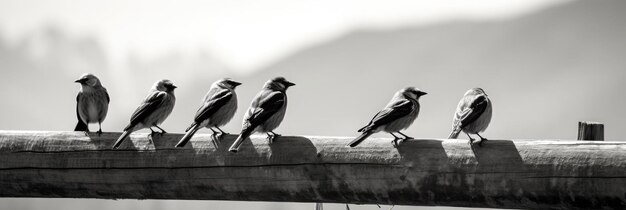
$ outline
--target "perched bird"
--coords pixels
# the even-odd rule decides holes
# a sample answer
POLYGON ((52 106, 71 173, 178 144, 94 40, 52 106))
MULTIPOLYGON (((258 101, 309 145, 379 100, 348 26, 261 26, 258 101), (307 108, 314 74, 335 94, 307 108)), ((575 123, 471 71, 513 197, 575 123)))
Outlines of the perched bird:
POLYGON ((241 83, 228 79, 222 79, 213 83, 209 91, 204 97, 202 105, 196 113, 193 123, 186 129, 186 133, 176 145, 176 147, 183 147, 201 127, 207 127, 213 131, 214 142, 218 147, 216 139, 219 139, 225 132, 220 129, 219 127, 224 125, 230 121, 234 115, 237 109, 237 96, 235 90, 237 86, 241 85, 241 83), (214 128, 219 129, 219 133, 212 129, 214 128))
POLYGON ((108 110, 108 106, 110 99, 106 89, 102 85, 99 79, 94 74, 83 74, 78 80, 74 81, 81 84, 81 88, 76 99, 77 102, 76 111, 78 122, 74 130, 79 131, 89 132, 88 123, 98 123, 99 125, 98 135, 102 134, 101 123, 105 120, 108 110))
POLYGON ((287 100, 286 91, 290 86, 294 86, 295 84, 288 81, 282 77, 277 77, 270 80, 265 83, 262 90, 256 95, 244 116, 242 131, 234 143, 230 147, 229 151, 233 152, 237 152, 242 142, 254 132, 262 132, 267 133, 269 142, 272 143, 275 138, 280 135, 273 132, 280 124, 284 117, 287 105, 287 100))
POLYGON ((390 133, 394 138, 393 142, 396 147, 398 145, 397 141, 400 139, 404 140, 412 138, 404 134, 400 131, 409 127, 417 117, 420 109, 420 105, 418 101, 419 97, 428 94, 414 87, 408 87, 400 90, 395 93, 391 100, 384 109, 377 113, 367 125, 357 131, 363 133, 349 143, 348 146, 355 147, 371 135, 378 132, 383 131, 390 133), (394 134, 394 132, 403 136, 405 138, 400 138, 394 134))
POLYGON ((474 140, 469 134, 475 134, 479 136, 481 140, 478 145, 482 146, 483 141, 488 140, 480 136, 479 132, 483 132, 488 127, 492 117, 492 104, 484 90, 480 88, 473 88, 468 90, 460 101, 453 117, 453 129, 449 137, 451 139, 456 139, 462 130, 470 139, 469 143, 471 144, 474 140))
POLYGON ((164 80, 157 81, 150 90, 149 94, 131 116, 130 122, 124 129, 123 133, 114 144, 113 149, 118 148, 125 138, 130 135, 134 131, 145 128, 149 128, 151 131, 151 135, 156 132, 151 128, 154 127, 160 129, 162 134, 167 132, 158 126, 160 124, 167 118, 174 108, 176 98, 174 94, 174 89, 177 88, 170 80, 162 79, 164 80))

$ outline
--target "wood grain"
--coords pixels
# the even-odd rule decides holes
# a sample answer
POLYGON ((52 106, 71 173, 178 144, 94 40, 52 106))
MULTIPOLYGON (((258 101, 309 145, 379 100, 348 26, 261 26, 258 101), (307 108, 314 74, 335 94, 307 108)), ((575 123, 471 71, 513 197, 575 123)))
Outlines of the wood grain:
POLYGON ((355 148, 344 147, 350 137, 308 137, 292 136, 280 137, 270 146, 264 136, 253 136, 252 141, 246 141, 237 154, 226 151, 236 136, 228 135, 222 140, 221 147, 216 149, 210 141, 210 136, 197 134, 185 148, 173 148, 183 134, 167 134, 149 139, 145 133, 134 134, 116 150, 109 149, 120 133, 105 133, 101 136, 79 132, 0 131, 0 197, 45 197, 127 199, 178 199, 345 203, 415 205, 435 205, 477 207, 542 209, 626 209, 626 142, 557 141, 541 140, 489 140, 481 147, 468 145, 466 140, 421 139, 404 142, 397 148, 392 147, 391 139, 369 139, 355 148))

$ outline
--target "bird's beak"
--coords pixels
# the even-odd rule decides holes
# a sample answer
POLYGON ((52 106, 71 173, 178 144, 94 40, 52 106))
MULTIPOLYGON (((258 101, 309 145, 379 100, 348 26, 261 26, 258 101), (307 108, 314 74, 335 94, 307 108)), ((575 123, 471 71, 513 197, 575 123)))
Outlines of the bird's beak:
POLYGON ((81 83, 81 84, 87 81, 87 78, 84 78, 76 80, 73 82, 77 83, 81 83))
POLYGON ((242 84, 242 83, 234 81, 231 81, 231 85, 232 83, 233 87, 236 87, 242 84))
POLYGON ((284 83, 287 87, 294 86, 295 86, 295 83, 289 82, 290 81, 285 81, 284 83))
POLYGON ((172 85, 171 84, 172 89, 176 89, 177 87, 178 86, 172 85))
POLYGON ((425 92, 420 92, 420 95, 424 96, 422 95, 427 95, 427 93, 425 92))

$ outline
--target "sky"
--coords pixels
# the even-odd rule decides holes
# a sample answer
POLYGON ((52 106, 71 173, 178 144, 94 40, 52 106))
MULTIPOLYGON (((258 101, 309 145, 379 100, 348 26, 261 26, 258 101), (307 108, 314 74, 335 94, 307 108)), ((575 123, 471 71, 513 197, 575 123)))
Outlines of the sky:
POLYGON ((79 36, 95 36, 103 45, 112 63, 124 62, 130 54, 147 58, 155 57, 173 50, 183 54, 207 51, 231 70, 244 73, 263 68, 302 48, 332 39, 356 29, 368 28, 385 29, 410 25, 431 24, 456 19, 491 19, 506 18, 527 13, 557 3, 570 0, 477 0, 473 1, 455 0, 399 0, 391 4, 387 1, 342 0, 317 0, 305 1, 271 0, 258 1, 252 0, 218 1, 186 0, 173 1, 167 0, 104 0, 60 0, 50 1, 28 0, 0 0, 0 34, 10 41, 16 40, 24 34, 48 24, 53 24, 79 36))

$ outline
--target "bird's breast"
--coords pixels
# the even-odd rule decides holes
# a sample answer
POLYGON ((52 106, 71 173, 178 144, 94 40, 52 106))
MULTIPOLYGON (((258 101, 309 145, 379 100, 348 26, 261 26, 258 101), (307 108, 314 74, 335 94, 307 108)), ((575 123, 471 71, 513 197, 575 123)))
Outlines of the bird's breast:
POLYGON ((102 122, 106 117, 108 109, 108 103, 106 97, 106 92, 100 91, 86 91, 81 93, 81 96, 78 101, 78 112, 82 120, 87 123, 93 123, 102 122))

